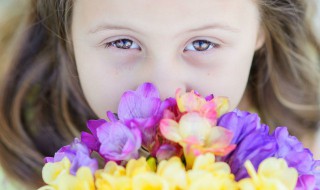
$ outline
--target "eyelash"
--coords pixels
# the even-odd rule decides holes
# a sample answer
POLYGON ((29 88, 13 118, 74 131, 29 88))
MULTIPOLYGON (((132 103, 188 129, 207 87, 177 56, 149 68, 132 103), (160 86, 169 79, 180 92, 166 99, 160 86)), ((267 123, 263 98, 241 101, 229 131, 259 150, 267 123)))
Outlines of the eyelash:
MULTIPOLYGON (((191 51, 198 51, 200 52, 207 51, 214 48, 215 49, 219 48, 220 46, 220 44, 214 43, 207 40, 196 40, 194 41, 190 44, 188 44, 187 48, 189 45, 193 46, 193 47, 194 50, 191 51), (209 47, 207 49, 203 50, 197 50, 194 48, 195 42, 201 42, 208 43, 209 45, 209 47)), ((140 46, 139 48, 130 48, 134 42, 132 40, 125 38, 121 39, 120 39, 110 42, 104 44, 105 48, 107 48, 114 47, 122 50, 133 49, 137 49, 141 50, 140 46), (122 41, 120 40, 125 40, 130 41, 130 46, 129 48, 125 48, 117 47, 117 42, 122 41)), ((186 51, 185 49, 184 51, 186 51)), ((136 45, 137 47, 137 44, 136 45)))

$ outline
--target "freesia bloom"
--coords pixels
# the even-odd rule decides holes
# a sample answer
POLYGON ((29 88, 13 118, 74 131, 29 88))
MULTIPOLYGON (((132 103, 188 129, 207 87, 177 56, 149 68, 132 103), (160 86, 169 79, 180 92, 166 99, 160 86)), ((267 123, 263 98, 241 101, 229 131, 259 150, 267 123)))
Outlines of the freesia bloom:
POLYGON ((137 160, 133 159, 129 160, 129 161, 126 166, 126 174, 128 177, 132 177, 141 173, 150 172, 152 172, 153 171, 151 167, 149 165, 146 159, 147 158, 142 157, 137 160))
POLYGON ((215 126, 218 117, 227 112, 229 105, 228 99, 223 97, 221 97, 211 98, 211 96, 209 96, 210 98, 204 98, 194 91, 189 92, 182 94, 181 89, 176 90, 176 99, 178 108, 181 113, 188 112, 196 112, 200 113, 203 117, 207 118, 211 125, 215 126))
POLYGON ((247 171, 242 167, 245 160, 250 160, 256 170, 263 160, 269 157, 284 158, 289 166, 295 168, 299 174, 299 179, 297 185, 297 189, 306 187, 310 187, 320 186, 320 169, 316 169, 320 167, 320 162, 313 159, 313 155, 308 149, 304 148, 301 142, 299 142, 297 138, 289 135, 286 127, 277 127, 273 134, 269 135, 269 127, 260 123, 260 119, 257 114, 252 114, 248 112, 237 110, 235 110, 222 116, 218 121, 218 125, 230 130, 234 133, 234 136, 232 142, 237 144, 237 149, 221 160, 228 162, 231 167, 232 172, 236 175, 236 181, 248 176, 247 171))
POLYGON ((237 184, 234 180, 234 175, 230 171, 230 167, 225 163, 219 162, 215 162, 215 157, 212 153, 208 153, 203 155, 198 156, 195 160, 192 170, 187 171, 187 179, 189 188, 187 189, 192 189, 196 190, 200 189, 207 190, 207 189, 212 190, 218 190, 223 189, 234 190, 238 189, 237 184))
POLYGON ((108 162, 105 168, 96 172, 96 186, 98 190, 113 189, 125 189, 129 190, 152 189, 166 190, 181 189, 210 189, 214 190, 227 189, 237 189, 237 184, 234 180, 234 176, 230 173, 230 169, 227 164, 219 162, 215 162, 215 158, 213 154, 207 154, 198 156, 195 160, 195 164, 192 169, 187 171, 180 158, 178 157, 173 157, 168 160, 164 160, 159 163, 156 172, 149 167, 147 160, 143 157, 137 160, 131 159, 128 163, 126 168, 118 165, 114 162, 108 162))
POLYGON ((278 127, 273 134, 276 140, 278 145, 278 149, 276 153, 275 152, 275 157, 281 158, 285 159, 289 166, 289 167, 293 167, 297 170, 299 174, 299 178, 297 186, 298 188, 307 187, 311 189, 312 186, 320 188, 320 161, 313 160, 313 156, 309 149, 304 148, 301 142, 294 136, 290 136, 288 132, 286 127, 278 127))
POLYGON ((168 160, 164 160, 159 163, 157 170, 157 175, 161 176, 162 177, 169 182, 172 189, 186 189, 187 185, 188 185, 187 182, 186 171, 185 167, 181 161, 180 158, 176 157, 173 157, 168 160))
POLYGON ((151 190, 149 189, 156 190, 171 190, 169 182, 165 180, 165 179, 155 174, 156 173, 142 173, 137 175, 133 177, 133 190, 151 190))
POLYGON ((184 149, 184 153, 186 158, 188 168, 191 168, 194 158, 199 155, 207 152, 211 152, 217 155, 224 155, 228 153, 234 149, 234 145, 230 145, 232 137, 232 133, 224 128, 211 125, 209 121, 200 114, 196 112, 191 112, 182 116, 178 124, 175 120, 166 119, 162 119, 160 123, 160 130, 164 137, 174 142, 178 142, 184 149))
POLYGON ((96 185, 98 190, 112 189, 116 190, 121 189, 165 189, 164 186, 169 186, 166 182, 158 176, 155 175, 154 171, 153 171, 144 157, 142 157, 137 160, 133 159, 128 161, 126 168, 118 165, 114 162, 108 162, 103 170, 98 170, 96 173, 96 185))
POLYGON ((135 128, 136 127, 140 129, 142 133, 142 145, 151 151, 150 145, 152 145, 153 139, 156 133, 156 127, 160 120, 163 114, 164 109, 170 106, 173 101, 169 99, 164 101, 161 101, 159 93, 155 86, 151 83, 144 83, 138 87, 136 91, 128 91, 123 94, 120 101, 118 111, 118 115, 120 120, 127 126, 131 128, 135 128))
POLYGON ((132 189, 132 185, 131 178, 127 177, 126 174, 125 168, 122 166, 117 165, 114 161, 109 161, 103 170, 97 170, 95 174, 96 181, 95 183, 97 190, 115 189, 119 190, 126 189, 132 189))
POLYGON ((223 162, 216 162, 215 157, 214 155, 210 153, 206 153, 206 154, 201 155, 196 158, 192 169, 195 170, 201 170, 210 172, 213 176, 222 176, 230 178, 232 180, 234 180, 234 176, 231 172, 230 167, 227 163, 223 162))
POLYGON ((221 116, 218 121, 218 125, 232 131, 234 135, 231 142, 235 143, 238 147, 228 155, 222 158, 221 160, 226 162, 230 165, 232 173, 234 173, 237 181, 248 176, 247 170, 243 166, 246 160, 250 160, 253 165, 255 169, 258 169, 259 164, 265 159, 274 155, 278 147, 275 138, 269 134, 269 127, 265 125, 260 123, 260 119, 257 114, 253 114, 245 111, 241 111, 236 109, 221 116))
POLYGON ((297 184, 295 190, 320 190, 320 188, 316 183, 316 179, 314 175, 303 174, 305 175, 300 175, 298 178, 297 184))
POLYGON ((109 174, 101 173, 100 173, 96 175, 96 183, 95 181, 96 189, 99 190, 130 190, 133 188, 132 185, 132 179, 128 177, 124 176, 119 177, 121 176, 116 177, 109 174))
POLYGON ((87 122, 87 126, 90 131, 92 134, 85 132, 81 132, 81 141, 86 144, 89 149, 93 150, 98 152, 100 147, 100 142, 98 141, 97 132, 97 128, 106 123, 107 123, 107 121, 103 119, 98 119, 100 120, 90 120, 87 122))
POLYGON ((223 189, 234 190, 238 190, 238 188, 237 183, 229 178, 221 176, 214 176, 210 173, 207 171, 199 171, 190 170, 187 174, 187 178, 189 182, 189 190, 219 190, 223 189))
POLYGON ((257 131, 260 133, 269 133, 269 129, 268 126, 262 124, 258 115, 253 113, 250 113, 246 111, 241 111, 237 109, 234 110, 223 115, 219 118, 217 125, 225 128, 232 131, 234 135, 232 140, 231 143, 236 144, 238 144, 252 132, 257 131))
POLYGON ((298 172, 293 168, 289 168, 285 160, 272 157, 265 159, 259 166, 257 173, 250 161, 246 161, 245 166, 251 178, 242 179, 239 183, 240 189, 246 190, 249 189, 264 190, 262 189, 275 190, 292 190, 295 188, 298 177, 298 172))
POLYGON ((90 157, 91 152, 90 151, 85 144, 81 143, 79 139, 75 138, 73 143, 70 145, 65 146, 60 149, 55 153, 54 157, 47 157, 45 158, 45 162, 52 162, 52 163, 56 162, 60 162, 63 158, 67 157, 68 159, 71 163, 70 173, 74 175, 75 175, 79 168, 85 166, 86 166, 90 168, 93 174, 98 167, 98 161, 95 159, 90 157))
POLYGON ((246 160, 250 160, 256 170, 261 162, 267 158, 273 156, 277 148, 277 144, 274 137, 273 137, 268 134, 264 133, 260 133, 257 131, 251 133, 240 142, 242 143, 237 144, 237 148, 231 153, 226 157, 228 158, 224 160, 230 165, 232 173, 234 173, 237 181, 248 176, 248 174, 246 170, 243 166, 246 160))
POLYGON ((232 137, 232 132, 221 127, 215 126, 219 115, 223 114, 227 110, 228 104, 227 99, 223 98, 204 98, 194 91, 182 94, 180 88, 176 92, 177 105, 182 115, 177 121, 172 117, 168 117, 161 120, 160 127, 161 134, 167 139, 180 144, 184 149, 184 153, 187 163, 187 168, 190 168, 196 156, 209 152, 222 156, 227 154, 235 148, 235 146, 230 144, 232 137))
POLYGON ((97 128, 97 136, 100 143, 99 153, 107 160, 116 160, 114 161, 128 160, 132 158, 138 158, 138 151, 141 146, 141 134, 139 129, 135 128, 130 129, 119 121, 113 122, 108 122, 104 124, 97 128))
MULTIPOLYGON (((90 130, 91 134, 86 132, 81 132, 81 142, 83 142, 90 150, 94 151, 99 152, 100 146, 101 144, 98 139, 97 133, 97 129, 102 125, 107 123, 107 121, 103 119, 100 119, 96 120, 91 120, 87 121, 87 128, 90 130)), ((118 118, 112 112, 108 111, 107 114, 108 119, 112 122, 114 122, 118 121, 118 118)))
POLYGON ((72 189, 83 190, 95 190, 93 175, 92 174, 90 168, 86 167, 82 167, 78 169, 75 175, 73 175, 69 172, 70 170, 71 164, 68 158, 64 157, 60 162, 48 163, 43 167, 42 174, 44 182, 49 185, 47 185, 40 188, 38 189, 41 190, 68 190, 72 189))
POLYGON ((91 133, 81 132, 81 142, 77 139, 70 145, 61 148, 54 156, 45 158, 47 163, 43 169, 43 179, 48 185, 39 189, 42 190, 72 189, 89 190, 123 189, 127 190, 146 189, 181 189, 196 190, 245 189, 271 189, 320 190, 320 161, 314 160, 311 152, 307 149, 294 137, 290 136, 285 127, 279 127, 271 134, 267 125, 261 124, 258 115, 244 111, 236 110, 226 113, 228 109, 228 99, 211 95, 203 97, 196 91, 183 93, 178 89, 174 98, 169 98, 162 101, 155 86, 150 83, 144 83, 134 91, 126 91, 121 98, 118 113, 107 112, 108 120, 101 119, 88 121, 87 125, 91 133), (97 170, 97 160, 90 157, 92 151, 96 151, 106 162, 104 169, 97 170))

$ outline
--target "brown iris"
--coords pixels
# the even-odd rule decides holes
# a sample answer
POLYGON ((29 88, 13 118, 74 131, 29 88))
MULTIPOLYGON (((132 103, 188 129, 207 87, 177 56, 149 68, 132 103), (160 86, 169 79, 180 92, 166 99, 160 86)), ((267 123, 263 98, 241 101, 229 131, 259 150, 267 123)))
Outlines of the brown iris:
POLYGON ((194 45, 195 50, 200 51, 204 51, 208 49, 210 47, 211 43, 209 41, 203 40, 198 40, 193 42, 193 47, 194 45))

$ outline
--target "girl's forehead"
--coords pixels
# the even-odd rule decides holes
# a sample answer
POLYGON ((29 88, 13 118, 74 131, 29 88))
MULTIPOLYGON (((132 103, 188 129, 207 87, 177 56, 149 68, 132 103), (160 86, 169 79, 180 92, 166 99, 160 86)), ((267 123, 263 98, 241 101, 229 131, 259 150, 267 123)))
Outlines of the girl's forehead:
POLYGON ((75 2, 73 13, 73 19, 76 23, 77 21, 90 32, 94 32, 104 27, 103 25, 107 23, 114 25, 115 24, 135 28, 139 31, 145 31, 149 29, 155 29, 159 32, 163 33, 170 29, 170 31, 187 29, 191 29, 196 26, 217 25, 225 29, 236 30, 241 27, 244 23, 253 22, 255 23, 259 17, 258 9, 252 0, 166 0, 157 1, 153 0, 80 0, 75 2))

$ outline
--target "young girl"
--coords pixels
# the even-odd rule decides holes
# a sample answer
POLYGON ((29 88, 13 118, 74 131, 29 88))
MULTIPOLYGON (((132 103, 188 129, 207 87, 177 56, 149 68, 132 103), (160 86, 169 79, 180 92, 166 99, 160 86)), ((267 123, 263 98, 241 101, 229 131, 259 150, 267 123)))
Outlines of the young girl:
POLYGON ((134 89, 143 82, 152 82, 157 86, 163 98, 173 96, 177 87, 187 91, 193 88, 203 95, 213 93, 217 96, 226 96, 230 98, 231 110, 235 108, 257 112, 270 127, 285 126, 305 144, 319 159, 319 139, 320 103, 320 57, 320 44, 312 24, 316 6, 312 0, 230 0, 226 1, 216 0, 166 0, 158 1, 136 0, 32 0, 16 5, 24 8, 17 14, 15 6, 8 11, 10 22, 3 22, 0 39, 6 44, 1 44, 1 69, 3 74, 0 92, 0 156, 1 166, 8 177, 4 180, 15 179, 27 188, 35 188, 42 185, 41 174, 44 156, 51 156, 62 146, 71 142, 74 137, 79 136, 79 131, 86 130, 86 119, 105 118, 105 110, 117 111, 117 105, 121 95, 125 90, 134 89))

